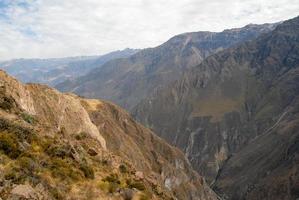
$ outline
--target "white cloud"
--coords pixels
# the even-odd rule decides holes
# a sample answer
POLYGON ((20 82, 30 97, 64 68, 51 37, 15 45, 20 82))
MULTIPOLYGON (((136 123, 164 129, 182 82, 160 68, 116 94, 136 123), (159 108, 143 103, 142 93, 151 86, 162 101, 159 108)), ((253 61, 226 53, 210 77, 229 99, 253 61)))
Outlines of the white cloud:
POLYGON ((133 48, 143 48, 158 45, 175 35, 184 32, 205 30, 214 31, 220 31, 227 28, 240 27, 250 23, 257 23, 276 22, 294 17, 299 14, 299 0, 202 0, 129 0, 123 1, 117 0, 0 0, 0 59, 39 57, 43 58, 101 54, 114 50, 128 47, 133 48))

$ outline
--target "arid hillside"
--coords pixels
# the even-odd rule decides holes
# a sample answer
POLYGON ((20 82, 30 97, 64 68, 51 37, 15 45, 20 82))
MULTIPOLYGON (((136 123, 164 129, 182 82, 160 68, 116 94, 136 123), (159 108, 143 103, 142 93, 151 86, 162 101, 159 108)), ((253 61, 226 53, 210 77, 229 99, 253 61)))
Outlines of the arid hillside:
POLYGON ((217 197, 201 177, 192 169, 182 153, 177 149, 167 144, 150 131, 134 121, 125 111, 110 103, 98 100, 83 99, 71 94, 63 94, 46 86, 34 84, 24 85, 0 70, 0 192, 0 198, 5 199, 153 199, 192 199, 213 200, 217 197))

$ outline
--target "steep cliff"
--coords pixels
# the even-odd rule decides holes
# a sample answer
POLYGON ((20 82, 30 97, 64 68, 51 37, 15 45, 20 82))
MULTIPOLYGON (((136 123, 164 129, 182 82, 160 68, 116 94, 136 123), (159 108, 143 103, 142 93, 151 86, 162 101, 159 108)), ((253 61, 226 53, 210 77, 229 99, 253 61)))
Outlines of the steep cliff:
POLYGON ((298 149, 294 147, 298 142, 298 125, 297 127, 299 84, 298 74, 299 66, 299 19, 298 17, 280 24, 274 31, 262 35, 254 40, 223 51, 209 57, 198 66, 185 73, 181 79, 157 91, 150 97, 146 99, 135 108, 134 114, 137 119, 152 129, 160 136, 183 150, 195 169, 207 178, 208 182, 212 185, 216 184, 217 189, 232 199, 293 199, 298 196, 298 157, 298 149))
POLYGON ((53 89, 43 85, 31 84, 24 85, 9 76, 4 72, 0 70, 0 198, 5 199, 176 199, 218 199, 202 178, 192 169, 182 153, 177 149, 172 147, 156 136, 149 130, 134 121, 125 111, 114 105, 104 101, 81 98, 72 94, 63 94, 53 89))

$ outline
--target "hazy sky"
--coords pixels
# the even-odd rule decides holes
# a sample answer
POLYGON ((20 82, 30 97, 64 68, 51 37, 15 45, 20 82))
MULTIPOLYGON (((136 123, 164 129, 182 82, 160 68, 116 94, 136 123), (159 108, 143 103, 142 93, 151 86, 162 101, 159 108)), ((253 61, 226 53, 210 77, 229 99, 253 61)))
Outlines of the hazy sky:
POLYGON ((299 0, 0 0, 0 60, 15 58, 41 57, 40 58, 103 54, 111 51, 128 47, 133 48, 142 48, 156 46, 167 40, 174 35, 185 32, 205 30, 212 31, 221 31, 227 28, 240 27, 250 23, 260 23, 275 22, 288 19, 299 15, 299 0))

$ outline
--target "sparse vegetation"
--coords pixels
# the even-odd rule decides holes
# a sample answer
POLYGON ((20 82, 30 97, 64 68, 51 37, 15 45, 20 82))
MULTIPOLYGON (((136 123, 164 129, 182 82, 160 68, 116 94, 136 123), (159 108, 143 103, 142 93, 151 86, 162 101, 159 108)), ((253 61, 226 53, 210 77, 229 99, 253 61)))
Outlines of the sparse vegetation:
MULTIPOLYGON (((81 140, 87 136, 83 133, 79 133, 80 137, 75 138, 80 143, 78 147, 70 144, 65 140, 61 139, 64 135, 58 134, 53 138, 36 134, 34 131, 0 119, 0 156, 6 159, 5 163, 4 178, 14 184, 21 184, 28 183, 35 185, 42 182, 45 184, 52 184, 47 186, 51 195, 56 199, 63 199, 64 193, 69 191, 71 185, 78 182, 91 181, 95 180, 95 171, 97 166, 104 167, 104 170, 112 168, 109 158, 96 158, 90 155, 84 146, 87 143, 81 140), (65 185, 62 189, 56 185, 61 184, 65 185), (92 162, 98 162, 94 166, 92 162)), ((134 180, 130 178, 129 168, 127 164, 122 163, 118 166, 119 173, 111 173, 99 182, 98 186, 101 190, 112 194, 120 190, 128 190, 132 191, 135 189, 145 192, 146 188, 143 182, 134 180)), ((146 194, 140 196, 140 199, 148 199, 146 194)), ((127 195, 128 199, 133 195, 127 195)))
POLYGON ((133 189, 133 188, 137 189, 141 191, 144 191, 146 188, 144 184, 140 181, 132 180, 133 179, 128 179, 126 182, 129 188, 133 189))
POLYGON ((123 173, 127 173, 128 171, 126 165, 122 164, 119 166, 119 169, 122 174, 123 173))
POLYGON ((117 174, 111 174, 109 175, 103 179, 101 180, 106 183, 106 186, 109 193, 113 193, 116 192, 117 189, 121 187, 120 186, 121 183, 117 174))
POLYGON ((13 159, 16 159, 21 153, 20 147, 19 146, 17 137, 15 135, 4 131, 0 133, 0 151, 1 151, 6 155, 13 159))
POLYGON ((49 156, 54 157, 64 158, 72 156, 71 155, 71 149, 70 145, 66 144, 56 143, 55 145, 55 143, 51 145, 46 149, 46 152, 49 156))
POLYGON ((5 96, 1 98, 0 99, 0 108, 4 110, 11 110, 13 107, 14 103, 14 99, 12 98, 10 98, 5 96))
POLYGON ((76 140, 82 140, 87 138, 88 136, 89 135, 85 132, 81 132, 75 135, 75 137, 76 140))
POLYGON ((84 174, 85 177, 90 179, 94 179, 94 171, 92 167, 93 166, 90 166, 84 163, 81 163, 80 165, 80 169, 84 174))
POLYGON ((53 176, 62 180, 69 181, 77 181, 81 179, 82 179, 83 174, 75 167, 71 161, 71 160, 60 158, 52 158, 51 164, 49 169, 50 169, 53 176))
POLYGON ((23 112, 22 114, 21 112, 21 116, 23 120, 30 124, 32 124, 36 122, 36 119, 31 115, 27 113, 23 112))
POLYGON ((142 193, 140 194, 139 195, 139 200, 149 200, 150 198, 147 194, 143 193, 142 193))
POLYGON ((103 179, 102 180, 106 182, 115 183, 120 184, 119 178, 117 174, 111 174, 109 175, 103 179))

